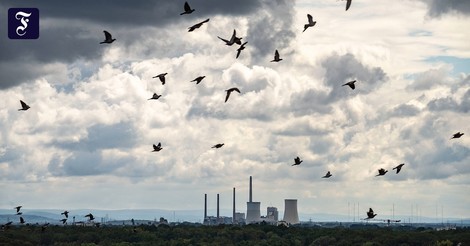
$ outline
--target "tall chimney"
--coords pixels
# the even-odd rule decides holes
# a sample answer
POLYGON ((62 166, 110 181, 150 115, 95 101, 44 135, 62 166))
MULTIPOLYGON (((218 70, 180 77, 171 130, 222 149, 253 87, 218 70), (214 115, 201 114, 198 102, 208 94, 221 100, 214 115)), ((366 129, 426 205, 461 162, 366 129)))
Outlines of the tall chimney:
POLYGON ((204 210, 204 219, 208 218, 207 217, 207 194, 205 194, 204 210))
POLYGON ((233 189, 233 212, 232 223, 235 224, 235 215, 236 211, 235 204, 235 197, 236 199, 235 194, 235 186, 233 189))
POLYGON ((250 176, 249 187, 249 202, 252 202, 252 176, 250 176))
POLYGON ((219 218, 219 194, 217 194, 217 218, 219 218))

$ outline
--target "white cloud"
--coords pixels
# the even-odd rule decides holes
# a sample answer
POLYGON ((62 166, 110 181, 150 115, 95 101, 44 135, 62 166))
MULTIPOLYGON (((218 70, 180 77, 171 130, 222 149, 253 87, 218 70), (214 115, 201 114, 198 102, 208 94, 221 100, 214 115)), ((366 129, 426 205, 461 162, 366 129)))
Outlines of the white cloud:
MULTIPOLYGON (((395 5, 385 5, 386 1, 368 2, 356 1, 346 13, 343 4, 327 1, 312 3, 300 1, 295 5, 285 2, 268 9, 235 17, 216 15, 207 24, 192 33, 187 33, 188 20, 162 26, 115 30, 117 42, 100 48, 103 55, 94 62, 84 59, 53 63, 31 82, 1 90, 0 115, 0 165, 3 208, 20 201, 31 207, 52 207, 200 209, 199 201, 204 193, 228 192, 235 186, 239 193, 246 192, 248 175, 255 176, 256 200, 282 208, 284 198, 298 198, 300 212, 347 213, 347 202, 360 202, 362 208, 372 206, 383 213, 394 203, 399 211, 406 215, 410 204, 445 203, 450 216, 470 216, 465 208, 445 202, 448 196, 459 202, 467 202, 463 192, 468 186, 469 142, 465 135, 461 139, 448 141, 454 132, 468 132, 468 75, 452 76, 452 64, 428 62, 429 57, 456 55, 467 58, 469 33, 462 28, 456 38, 448 38, 448 26, 462 27, 466 21, 451 16, 426 20, 426 6, 421 2, 403 1, 395 5), (240 58, 235 60, 236 48, 224 45, 216 36, 228 36, 234 28, 249 43, 240 58), (311 13, 318 24, 301 34, 307 13, 311 13), (269 63, 277 47, 285 60, 278 63, 269 63), (237 86, 242 93, 233 93, 225 104, 225 90, 237 86), (27 111, 17 111, 20 98, 32 107, 27 111), (340 85, 352 79, 358 79, 355 90, 340 85), (165 86, 152 76, 168 72, 165 86), (392 173, 392 167, 404 162, 405 166, 400 174, 392 173), (375 177, 378 167, 390 170, 384 177, 375 177), (40 199, 51 192, 65 195, 49 200, 40 199), (207 76, 199 85, 188 82, 200 75, 207 76), (297 155, 305 161, 299 166, 290 166, 297 155), (162 143, 163 151, 152 152, 152 144, 162 143), (284 24, 275 14, 292 15, 284 24), (154 93, 163 94, 159 100, 147 100, 154 93), (436 191, 434 196, 423 194, 430 186, 436 191), (334 176, 327 180, 321 178, 329 169, 334 176), (210 148, 216 143, 225 143, 221 149, 210 148), (275 32, 269 29, 270 22, 275 22, 275 32), (38 191, 27 197, 29 190, 38 191)), ((236 204, 241 211, 246 207, 242 198, 236 204)))

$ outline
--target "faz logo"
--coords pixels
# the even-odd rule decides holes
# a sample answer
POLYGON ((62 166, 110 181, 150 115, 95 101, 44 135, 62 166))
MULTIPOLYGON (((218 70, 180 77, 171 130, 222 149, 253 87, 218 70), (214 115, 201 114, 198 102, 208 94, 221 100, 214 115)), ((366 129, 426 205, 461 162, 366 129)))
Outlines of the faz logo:
POLYGON ((11 39, 37 39, 39 36, 39 10, 36 8, 10 8, 8 11, 8 37, 11 39))

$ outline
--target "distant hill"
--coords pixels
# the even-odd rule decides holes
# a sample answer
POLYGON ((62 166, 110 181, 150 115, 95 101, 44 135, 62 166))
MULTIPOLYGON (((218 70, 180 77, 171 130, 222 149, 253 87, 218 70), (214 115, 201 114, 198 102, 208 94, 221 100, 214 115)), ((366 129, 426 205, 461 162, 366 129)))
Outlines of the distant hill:
MULTIPOLYGON (((127 209, 113 210, 91 209, 75 209, 69 211, 69 223, 73 221, 75 215, 75 222, 88 220, 83 216, 91 212, 95 217, 96 222, 118 220, 159 220, 160 216, 171 222, 198 222, 202 223, 203 219, 203 210, 181 210, 147 209, 127 209)), ((43 223, 47 222, 53 224, 57 224, 65 217, 61 214, 64 210, 52 209, 22 209, 23 214, 21 216, 25 219, 27 223, 43 223)), ((336 214, 317 213, 313 214, 300 213, 299 216, 300 221, 324 222, 353 222, 352 216, 348 216, 336 214)), ((401 223, 438 223, 442 221, 435 218, 423 217, 416 217, 412 220, 407 216, 395 215, 395 219, 402 220, 401 223)), ((0 209, 0 224, 4 224, 9 220, 19 224, 19 216, 15 214, 13 209, 0 209)), ((444 218, 444 223, 470 225, 470 219, 444 218)), ((232 209, 220 209, 221 216, 226 216, 231 217, 232 209)), ((390 217, 378 215, 375 219, 392 219, 390 217)), ((282 220, 283 211, 279 211, 279 220, 282 220)), ((362 222, 362 219, 355 218, 355 222, 362 222)), ((208 214, 213 216, 216 214, 211 214, 212 210, 208 214)))

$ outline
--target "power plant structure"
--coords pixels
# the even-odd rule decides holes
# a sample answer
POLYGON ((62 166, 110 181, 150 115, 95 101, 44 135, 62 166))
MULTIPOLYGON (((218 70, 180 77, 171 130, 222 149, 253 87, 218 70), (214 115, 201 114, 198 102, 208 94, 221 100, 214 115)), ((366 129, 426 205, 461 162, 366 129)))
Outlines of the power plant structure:
POLYGON ((300 223, 298 215, 297 206, 297 199, 285 199, 285 207, 283 220, 289 224, 298 224, 300 223))
POLYGON ((262 222, 276 225, 280 223, 287 224, 300 224, 297 208, 297 199, 285 199, 285 207, 283 221, 279 221, 279 213, 277 207, 267 207, 267 211, 266 216, 262 216, 260 211, 261 203, 259 202, 253 202, 253 184, 252 175, 249 178, 249 199, 247 203, 246 219, 244 213, 236 212, 236 190, 234 186, 233 191, 232 217, 220 216, 220 197, 217 193, 217 205, 216 216, 208 216, 207 211, 207 194, 205 194, 204 205, 204 225, 234 224, 247 224, 260 223, 262 222))
POLYGON ((247 203, 247 213, 246 222, 247 224, 260 222, 261 218, 260 211, 260 202, 253 202, 252 199, 252 176, 250 176, 249 183, 249 200, 247 203))

